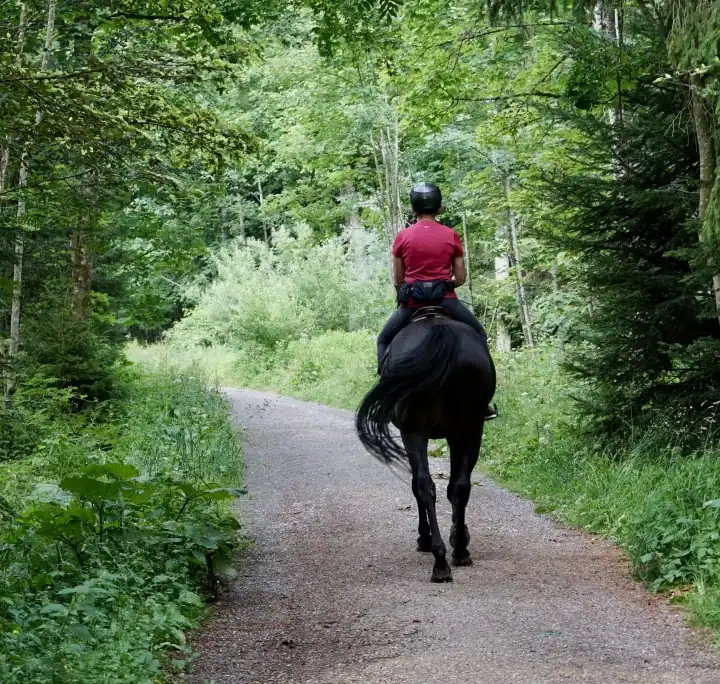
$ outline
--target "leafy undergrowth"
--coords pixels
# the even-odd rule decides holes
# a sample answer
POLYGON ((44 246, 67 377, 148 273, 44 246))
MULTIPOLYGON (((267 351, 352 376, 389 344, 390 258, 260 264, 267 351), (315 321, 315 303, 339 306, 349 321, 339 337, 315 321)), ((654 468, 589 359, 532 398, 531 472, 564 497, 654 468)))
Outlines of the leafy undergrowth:
MULTIPOLYGON (((720 631, 720 449, 711 445, 690 457, 669 446, 659 446, 651 434, 640 435, 630 444, 610 446, 591 439, 580 430, 570 391, 580 392, 562 372, 559 355, 550 348, 510 353, 498 358, 498 401, 502 419, 487 425, 480 467, 502 485, 535 501, 538 512, 549 513, 575 526, 607 536, 628 552, 635 573, 651 590, 670 592, 686 604, 697 624, 720 631)), ((351 410, 374 382, 374 338, 370 333, 328 333, 281 347, 273 358, 226 352, 220 355, 230 370, 224 379, 229 384, 266 389, 351 410)), ((168 354, 177 359, 176 349, 135 350, 134 354, 158 360, 168 354)), ((184 352, 190 359, 203 358, 211 365, 214 354, 198 349, 184 352)))
POLYGON ((552 352, 544 350, 513 354, 501 360, 499 397, 504 419, 488 427, 482 468, 501 484, 535 501, 538 512, 550 513, 575 526, 609 537, 628 553, 636 577, 644 581, 650 590, 666 592, 689 608, 693 621, 720 634, 720 448, 710 443, 693 455, 683 455, 678 448, 658 446, 653 434, 638 435, 634 441, 620 448, 593 441, 579 430, 568 393, 569 383, 552 352))
POLYGON ((115 407, 113 421, 55 420, 33 453, 0 466, 0 681, 33 684, 157 682, 193 659, 184 635, 204 613, 205 598, 213 592, 218 580, 230 573, 230 557, 239 542, 237 523, 228 502, 239 493, 242 474, 238 442, 227 418, 227 408, 220 394, 207 388, 204 378, 195 371, 177 371, 166 368, 134 380, 129 404, 115 407))
POLYGON ((196 346, 158 345, 147 347, 131 345, 128 352, 129 358, 147 367, 154 368, 168 363, 199 366, 210 377, 221 384, 273 391, 281 394, 340 408, 353 410, 376 379, 375 350, 375 335, 366 331, 351 332, 331 331, 312 337, 301 338, 275 347, 274 354, 268 354, 259 347, 237 350, 226 347, 205 348, 196 346))

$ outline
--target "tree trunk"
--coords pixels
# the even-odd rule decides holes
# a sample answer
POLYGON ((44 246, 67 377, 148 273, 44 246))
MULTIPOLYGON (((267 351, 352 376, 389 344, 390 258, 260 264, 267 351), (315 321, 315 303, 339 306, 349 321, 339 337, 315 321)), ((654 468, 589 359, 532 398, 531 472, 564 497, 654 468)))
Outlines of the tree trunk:
MULTIPOLYGON (((24 240, 22 224, 26 211, 26 204, 24 194, 27 183, 29 164, 29 156, 27 144, 21 157, 18 181, 19 196, 17 210, 17 231, 15 243, 15 262, 13 272, 13 286, 11 310, 9 356, 11 360, 19 352, 20 338, 21 301, 24 259, 24 240)), ((47 71, 49 64, 54 37, 56 8, 56 0, 49 0, 47 13, 45 46, 41 62, 41 71, 47 71)), ((6 381, 4 400, 7 406, 15 388, 16 380, 11 370, 6 381)), ((43 117, 42 110, 37 110, 35 118, 35 127, 39 126, 43 117)), ((25 5, 21 6, 21 19, 24 19, 25 5)), ((23 27, 19 34, 23 41, 25 28, 23 27)))
POLYGON ((387 226, 388 238, 392 242, 400 229, 399 213, 398 206, 395 200, 397 182, 397 159, 395 153, 395 148, 392 135, 392 131, 388 129, 383 129, 380 135, 380 148, 385 184, 385 201, 387 208, 388 222, 387 226))
MULTIPOLYGON (((551 270, 552 286, 554 305, 555 314, 559 319, 562 314, 562 310, 559 305, 559 296, 560 292, 558 276, 558 255, 556 254, 553 259, 551 270)), ((560 352, 564 354, 564 332, 561 325, 559 323, 556 335, 557 345, 560 352)))
MULTIPOLYGON (((507 352, 511 350, 511 337, 503 319, 503 312, 499 311, 496 318, 496 336, 495 345, 497 353, 507 352)), ((495 279, 499 282, 508 280, 510 272, 510 256, 505 252, 495 258, 495 279)), ((500 245, 507 245, 507 227, 503 225, 499 227, 496 233, 496 242, 500 245)))
POLYGON ((510 230, 514 259, 516 282, 516 289, 521 321, 525 343, 530 348, 534 347, 534 342, 531 325, 531 321, 524 284, 524 281, 517 234, 517 221, 514 212, 510 211, 510 230))
POLYGON ((258 171, 256 179, 258 190, 258 195, 259 203, 261 211, 261 219, 263 227, 264 237, 264 241, 266 245, 269 245, 269 237, 265 217, 262 211, 264 204, 264 195, 263 188, 258 167, 258 171))
MULTIPOLYGON (((703 78, 701 74, 692 74, 690 78, 691 84, 691 102, 694 125, 699 149, 700 167, 699 217, 701 224, 699 239, 702 243, 704 239, 702 224, 707 215, 714 186, 717 180, 717 161, 715 145, 715 126, 708 104, 702 94, 703 78)), ((720 273, 716 273, 713 277, 712 282, 717 318, 720 323, 720 273)))
POLYGON ((380 132, 379 144, 382 167, 383 195, 383 201, 386 208, 386 230, 389 241, 392 242, 397 234, 402 229, 404 224, 401 198, 400 193, 399 126, 397 117, 394 113, 391 124, 382 128, 380 132))
POLYGON ((614 36, 615 32, 615 17, 614 10, 608 6, 607 0, 597 0, 594 7, 593 28, 605 36, 614 36))
POLYGON ((74 252, 73 267, 74 275, 73 279, 74 299, 73 314, 78 319, 82 319, 91 311, 91 304, 92 282, 94 260, 90 249, 87 243, 87 236, 79 230, 73 234, 72 244, 74 252))
POLYGON ((530 348, 534 347, 534 341, 532 331, 531 322, 525 289, 518 239, 518 235, 517 218, 509 202, 510 192, 509 182, 506 177, 503 184, 506 198, 508 202, 507 206, 508 220, 510 231, 511 245, 514 258, 516 285, 516 291, 521 322, 525 344, 530 348))
MULTIPOLYGON (((22 66, 26 27, 27 25, 27 14, 25 2, 20 3, 20 13, 17 38, 16 40, 17 44, 16 64, 18 67, 22 66)), ((0 195, 5 191, 10 154, 10 146, 11 140, 8 138, 5 145, 0 152, 0 195)))
POLYGON ((247 244, 247 238, 245 224, 245 213, 244 206, 241 201, 239 205, 239 213, 238 220, 239 234, 242 238, 243 244, 247 244))
MULTIPOLYGON (((597 0, 594 10, 593 28, 605 39, 615 43, 619 51, 623 49, 623 13, 621 9, 610 7, 608 0, 597 0)), ((614 104, 608 111, 607 115, 612 131, 612 164, 614 176, 618 177, 621 173, 622 166, 619 157, 621 148, 619 138, 622 127, 623 117, 622 86, 622 75, 618 67, 616 74, 617 91, 614 104)))
POLYGON ((91 311, 91 299, 94 258, 90 242, 93 222, 94 193, 93 185, 97 175, 88 172, 82 179, 81 192, 86 205, 85 214, 71 238, 71 247, 73 258, 73 314, 76 319, 82 319, 91 311))
POLYGON ((474 312, 474 303, 472 287, 471 262, 471 256, 469 248, 467 222, 467 218, 464 212, 462 216, 463 235, 463 239, 465 255, 465 259, 467 279, 467 284, 471 308, 474 312))
MULTIPOLYGON (((389 246, 393 244, 395 237, 404 226, 404 222, 400 190, 400 164, 399 125, 397 117, 393 110, 391 124, 381 127, 377 143, 375 137, 371 135, 372 147, 378 182, 378 202, 382 214, 386 238, 389 246)), ((388 263, 391 281, 393 277, 393 259, 390 253, 388 263)))

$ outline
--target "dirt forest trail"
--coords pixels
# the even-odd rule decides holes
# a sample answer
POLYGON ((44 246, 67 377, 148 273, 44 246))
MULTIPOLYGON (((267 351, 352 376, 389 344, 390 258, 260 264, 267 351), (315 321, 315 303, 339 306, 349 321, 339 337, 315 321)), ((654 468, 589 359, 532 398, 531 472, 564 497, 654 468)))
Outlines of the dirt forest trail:
MULTIPOLYGON (((559 526, 533 512, 533 505, 484 481, 473 489, 467 517, 475 566, 454 569, 454 584, 431 585, 432 556, 415 552, 417 515, 410 487, 365 453, 355 437, 351 413, 261 393, 231 390, 229 395, 244 433, 250 497, 242 502, 241 513, 255 544, 242 563, 236 583, 225 593, 195 645, 203 652, 189 681, 200 683, 395 684, 527 684, 640 682, 650 684, 720 684, 720 660, 685 624, 681 615, 631 581, 623 556, 609 544, 559 526)), ((448 535, 450 516, 442 473, 445 463, 434 459, 442 530, 448 535)))

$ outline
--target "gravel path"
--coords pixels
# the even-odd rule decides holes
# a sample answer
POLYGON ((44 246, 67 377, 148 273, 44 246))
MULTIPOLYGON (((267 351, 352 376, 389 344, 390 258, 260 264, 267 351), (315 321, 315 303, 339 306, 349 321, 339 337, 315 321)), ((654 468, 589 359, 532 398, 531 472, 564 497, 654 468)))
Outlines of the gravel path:
MULTIPOLYGON (((415 552, 417 518, 410 487, 364 452, 355 437, 351 413, 254 392, 230 391, 239 424, 246 429, 245 448, 251 497, 243 501, 241 513, 256 544, 241 566, 239 578, 218 604, 211 620, 196 642, 203 654, 190 681, 200 683, 411 684, 527 684, 640 682, 650 684, 720 684, 720 661, 685 625, 680 614, 630 580, 626 563, 612 545, 561 527, 534 513, 532 505, 484 481, 473 490, 467 515, 475 566, 454 569, 454 584, 431 585, 432 556, 415 552)), ((443 480, 438 478, 441 525, 447 535, 450 517, 443 480)), ((434 460, 434 469, 441 479, 445 462, 434 460)))

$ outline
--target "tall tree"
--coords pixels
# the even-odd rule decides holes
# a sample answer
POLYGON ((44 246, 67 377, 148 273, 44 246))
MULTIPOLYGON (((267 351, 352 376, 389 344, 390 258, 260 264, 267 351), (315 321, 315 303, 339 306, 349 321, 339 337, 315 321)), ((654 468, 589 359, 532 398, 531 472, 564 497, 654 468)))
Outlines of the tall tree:
MULTIPOLYGON (((15 261, 13 269, 13 282, 10 327, 9 357, 11 362, 17 355, 20 344, 20 327, 25 243, 23 222, 26 214, 26 199, 24 194, 27 187, 28 171, 30 162, 29 141, 25 141, 20 158, 18 179, 17 224, 14 251, 15 261)), ((40 67, 40 73, 48 71, 53 46, 57 1, 48 0, 45 30, 45 40, 40 67)), ((22 3, 18 31, 18 67, 22 66, 22 49, 26 27, 26 8, 22 3)), ((5 402, 8 406, 15 386, 15 377, 11 370, 5 385, 5 402)), ((43 118, 43 109, 38 109, 35 115, 35 129, 39 127, 43 118)))

